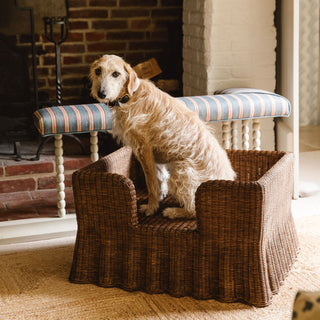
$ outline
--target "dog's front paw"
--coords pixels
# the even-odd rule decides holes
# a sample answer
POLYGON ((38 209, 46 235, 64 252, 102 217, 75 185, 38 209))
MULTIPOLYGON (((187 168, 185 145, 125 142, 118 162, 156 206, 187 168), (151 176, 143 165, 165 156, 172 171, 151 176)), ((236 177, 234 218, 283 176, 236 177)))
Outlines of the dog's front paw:
POLYGON ((177 218, 177 209, 179 208, 166 208, 163 212, 163 216, 171 219, 177 218))
POLYGON ((188 211, 183 208, 169 207, 170 208, 166 208, 163 212, 163 216, 171 219, 180 218, 185 218, 190 219, 195 218, 195 212, 193 211, 188 211))
POLYGON ((142 204, 139 209, 140 212, 145 214, 147 216, 153 215, 155 213, 156 209, 157 208, 153 208, 151 207, 147 204, 142 204))

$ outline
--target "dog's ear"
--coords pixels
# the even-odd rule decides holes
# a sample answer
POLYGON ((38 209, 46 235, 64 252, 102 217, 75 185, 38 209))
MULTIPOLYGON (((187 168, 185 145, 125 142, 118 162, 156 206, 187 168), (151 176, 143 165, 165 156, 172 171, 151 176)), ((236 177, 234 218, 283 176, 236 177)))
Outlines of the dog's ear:
POLYGON ((129 95, 130 96, 134 95, 133 94, 137 89, 139 85, 139 81, 138 77, 136 73, 133 69, 129 64, 125 64, 125 68, 128 74, 127 90, 129 95))
POLYGON ((93 62, 90 67, 89 76, 90 80, 93 81, 95 75, 94 70, 97 66, 98 65, 98 61, 97 60, 93 62))

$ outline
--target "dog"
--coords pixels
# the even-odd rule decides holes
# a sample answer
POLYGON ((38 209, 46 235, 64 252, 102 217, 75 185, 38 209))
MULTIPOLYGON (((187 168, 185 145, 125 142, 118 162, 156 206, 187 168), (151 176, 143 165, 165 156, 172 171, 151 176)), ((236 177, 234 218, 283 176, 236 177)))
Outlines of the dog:
POLYGON ((117 140, 131 147, 135 156, 141 164, 145 177, 148 193, 148 203, 141 206, 139 210, 148 216, 154 214, 159 207, 159 202, 170 193, 179 203, 181 207, 168 207, 163 212, 163 216, 170 218, 192 218, 196 217, 195 206, 195 194, 197 189, 202 182, 215 179, 234 180, 236 176, 225 150, 220 146, 212 131, 195 113, 187 108, 182 102, 159 89, 149 80, 139 79, 133 68, 120 57, 113 55, 105 55, 91 64, 90 77, 92 84, 91 93, 92 97, 101 103, 105 103, 111 108, 113 115, 113 126, 112 133, 117 140))

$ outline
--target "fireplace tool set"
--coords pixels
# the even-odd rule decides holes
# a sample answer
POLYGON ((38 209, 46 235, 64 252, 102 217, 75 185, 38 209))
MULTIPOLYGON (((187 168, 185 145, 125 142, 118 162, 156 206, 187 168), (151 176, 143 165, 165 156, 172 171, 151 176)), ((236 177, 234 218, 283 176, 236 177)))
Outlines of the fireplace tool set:
MULTIPOLYGON (((43 17, 44 22, 45 36, 48 41, 54 43, 55 47, 55 53, 56 75, 56 104, 61 106, 62 102, 62 95, 61 72, 61 52, 60 47, 63 42, 67 39, 68 35, 68 21, 67 17, 64 16, 60 17, 43 17)), ((40 154, 44 146, 52 137, 48 137, 42 141, 38 149, 35 157, 29 160, 35 161, 40 159, 40 154)), ((81 148, 83 153, 85 153, 85 150, 80 139, 73 135, 67 135, 73 138, 79 144, 81 148)))
POLYGON ((63 16, 64 17, 44 17, 43 20, 44 20, 45 36, 47 40, 55 44, 55 52, 56 74, 56 100, 58 105, 62 104, 62 99, 61 76, 61 54, 60 45, 67 39, 68 33, 68 22, 67 17, 63 16), (56 31, 56 29, 60 30, 59 35, 56 31))

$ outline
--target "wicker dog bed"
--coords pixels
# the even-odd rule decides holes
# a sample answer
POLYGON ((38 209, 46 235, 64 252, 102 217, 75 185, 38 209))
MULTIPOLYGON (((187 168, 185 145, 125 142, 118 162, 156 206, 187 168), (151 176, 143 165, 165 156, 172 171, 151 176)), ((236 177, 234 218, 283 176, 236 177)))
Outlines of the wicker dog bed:
POLYGON ((227 151, 233 166, 238 175, 238 181, 208 181, 200 186, 196 195, 197 220, 180 219, 172 220, 162 217, 161 210, 174 202, 169 198, 164 199, 157 215, 146 217, 137 213, 137 207, 148 199, 141 169, 133 156, 130 148, 124 147, 73 174, 73 182, 78 228, 70 281, 77 283, 91 283, 106 287, 120 287, 127 290, 140 290, 150 293, 167 293, 174 296, 192 296, 199 299, 213 298, 226 302, 240 301, 260 307, 266 306, 271 303, 272 295, 277 292, 295 260, 298 248, 298 241, 291 213, 291 200, 293 184, 293 155, 280 152, 254 151, 227 151))

